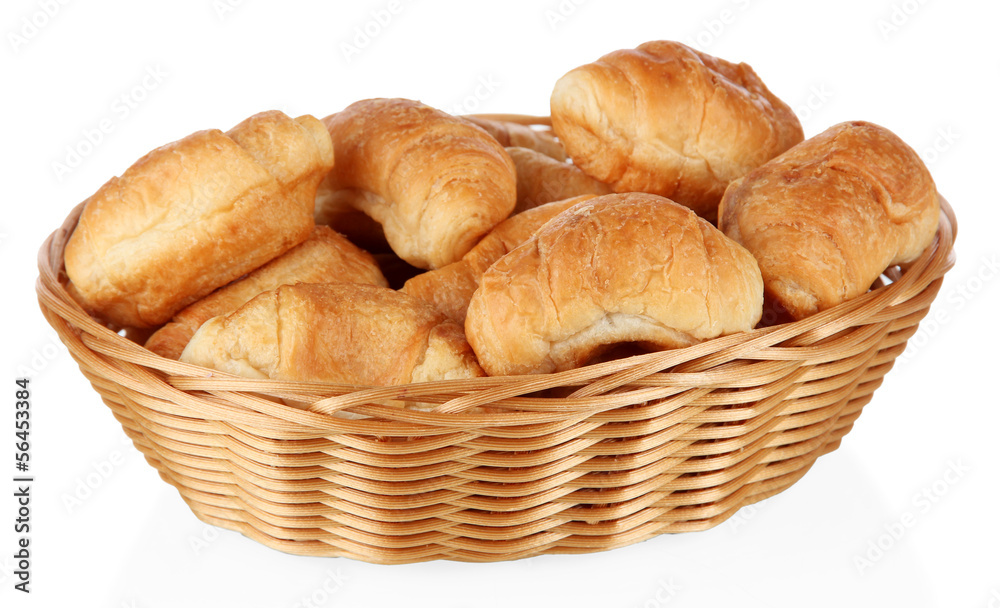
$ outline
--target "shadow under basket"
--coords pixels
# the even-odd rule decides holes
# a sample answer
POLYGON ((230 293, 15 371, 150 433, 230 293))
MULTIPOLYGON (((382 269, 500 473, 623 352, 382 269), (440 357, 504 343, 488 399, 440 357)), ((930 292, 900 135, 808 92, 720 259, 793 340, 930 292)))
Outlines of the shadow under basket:
POLYGON ((682 349, 636 356, 547 375, 481 378, 378 388, 246 379, 162 358, 89 317, 67 293, 62 252, 83 208, 79 206, 40 248, 37 289, 41 310, 131 440, 202 521, 239 532, 267 546, 292 554, 348 557, 373 563, 394 564, 440 559, 489 562, 547 554, 596 552, 643 541, 659 534, 704 530, 720 524, 742 507, 781 492, 802 477, 818 457, 836 449, 924 317, 954 261, 955 216, 943 199, 939 230, 930 248, 904 269, 890 268, 868 293, 806 319, 713 340, 682 349), (421 407, 409 410, 382 404, 387 400, 405 400, 421 407))

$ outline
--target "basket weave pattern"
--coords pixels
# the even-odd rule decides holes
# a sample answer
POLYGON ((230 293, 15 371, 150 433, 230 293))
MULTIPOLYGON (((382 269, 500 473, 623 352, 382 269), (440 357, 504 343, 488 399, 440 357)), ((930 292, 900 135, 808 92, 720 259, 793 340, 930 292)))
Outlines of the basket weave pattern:
POLYGON ((720 338, 683 349, 643 355, 549 375, 483 378, 378 388, 244 379, 159 357, 95 321, 72 300, 65 288, 63 250, 82 209, 80 205, 40 248, 37 292, 42 312, 135 445, 202 521, 237 531, 268 546, 294 554, 349 557, 374 563, 405 563, 429 560, 496 561, 553 553, 584 553, 624 546, 664 533, 702 530, 718 525, 742 507, 783 491, 802 476, 819 456, 836 449, 915 332, 954 262, 955 217, 944 200, 936 241, 907 269, 890 268, 871 292, 805 320, 720 338), (395 407, 386 400, 404 400, 421 409, 395 407))

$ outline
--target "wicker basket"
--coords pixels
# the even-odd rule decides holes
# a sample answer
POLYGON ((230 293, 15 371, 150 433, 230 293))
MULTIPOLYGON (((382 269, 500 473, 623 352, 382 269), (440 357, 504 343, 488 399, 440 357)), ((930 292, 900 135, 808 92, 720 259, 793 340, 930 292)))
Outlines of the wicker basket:
POLYGON ((40 249, 37 291, 43 313, 139 450, 203 521, 237 531, 265 545, 293 554, 346 557, 385 564, 441 559, 490 562, 553 553, 586 553, 632 544, 659 534, 703 530, 718 525, 742 507, 783 491, 801 477, 818 457, 837 448, 928 310, 954 260, 955 217, 945 201, 934 244, 904 270, 892 267, 869 293, 804 320, 720 338, 683 349, 637 356, 550 375, 469 379, 380 388, 243 379, 160 357, 93 320, 71 299, 65 288, 63 250, 83 208, 80 204, 40 249), (427 411, 379 405, 390 398, 425 404, 427 411), (494 412, 477 413, 487 403, 494 412))

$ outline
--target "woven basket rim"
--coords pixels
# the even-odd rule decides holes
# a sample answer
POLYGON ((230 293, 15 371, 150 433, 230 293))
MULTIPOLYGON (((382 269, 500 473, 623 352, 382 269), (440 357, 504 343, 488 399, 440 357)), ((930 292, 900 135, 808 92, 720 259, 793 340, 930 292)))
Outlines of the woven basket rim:
MULTIPOLYGON (((385 430, 386 420, 395 431, 400 424, 412 426, 415 433, 428 425, 456 431, 466 428, 541 425, 570 418, 583 419, 637 400, 643 392, 674 383, 679 387, 711 386, 716 365, 767 349, 793 349, 834 335, 861 319, 880 319, 885 311, 919 295, 930 283, 939 279, 956 263, 953 249, 957 223, 952 207, 939 195, 941 210, 938 230, 931 245, 904 270, 894 267, 884 273, 892 282, 802 320, 712 339, 685 348, 649 353, 549 374, 490 377, 382 386, 249 379, 163 358, 96 321, 68 294, 62 253, 87 201, 77 204, 60 227, 45 240, 38 253, 39 276, 35 286, 41 307, 58 315, 72 332, 81 337, 84 348, 134 364, 152 374, 147 380, 167 380, 177 392, 198 391, 239 397, 243 406, 296 423, 320 426, 337 433, 353 432, 378 433, 385 430), (400 408, 375 402, 408 399, 436 399, 441 402, 432 410, 400 408), (525 397, 547 388, 579 386, 569 397, 525 397), (468 411, 487 402, 510 411, 472 412, 468 411), (277 405, 262 395, 299 401, 299 406, 277 405), (350 412, 364 418, 334 416, 338 412, 350 412), (620 396, 626 388, 631 395, 624 400, 620 396)), ((521 124, 540 124, 541 117, 522 116, 521 124)), ((479 115, 509 120, 521 115, 479 115)), ((793 354, 775 359, 795 360, 793 354)))

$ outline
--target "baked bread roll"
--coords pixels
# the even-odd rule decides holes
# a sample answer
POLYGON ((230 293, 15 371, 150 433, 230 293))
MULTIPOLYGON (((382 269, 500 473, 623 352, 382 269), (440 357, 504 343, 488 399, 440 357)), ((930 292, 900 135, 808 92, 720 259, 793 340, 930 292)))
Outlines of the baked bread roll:
POLYGON ((662 195, 689 207, 706 219, 714 219, 719 201, 729 181, 736 179, 804 139, 799 121, 788 106, 772 94, 749 66, 727 62, 672 41, 648 42, 633 50, 617 50, 590 64, 573 69, 557 82, 550 99, 553 128, 575 164, 598 181, 610 184, 616 192, 642 191, 662 195))
POLYGON ((630 341, 655 349, 683 347, 718 336, 752 329, 762 314, 762 280, 756 263, 749 253, 690 210, 667 199, 652 194, 634 193, 599 196, 578 204, 555 217, 521 245, 498 260, 483 275, 469 305, 465 332, 484 370, 491 375, 547 373, 578 367, 611 345, 630 341))
POLYGON ((558 161, 531 149, 519 147, 505 148, 514 162, 517 176, 517 202, 514 214, 551 202, 559 201, 585 194, 600 195, 612 193, 611 188, 587 175, 574 165, 558 161))
POLYGON ((747 248, 759 262, 768 298, 788 311, 794 319, 801 319, 866 292, 887 267, 912 261, 931 244, 939 221, 939 202, 933 178, 914 150, 885 128, 866 122, 841 123, 798 145, 730 185, 720 205, 720 229, 747 248))
POLYGON ((303 284, 283 286, 257 296, 229 315, 214 317, 201 326, 182 353, 181 361, 251 378, 375 385, 394 385, 416 382, 475 377, 483 375, 465 338, 461 327, 421 302, 388 288, 355 284, 303 284))
POLYGON ((483 273, 501 257, 530 238, 532 234, 552 218, 577 203, 593 198, 596 195, 582 195, 565 200, 548 203, 514 215, 499 224, 459 261, 436 270, 429 271, 410 278, 403 286, 402 291, 432 305, 436 309, 460 324, 464 324, 468 305, 483 273))
POLYGON ((240 279, 221 288, 177 313, 172 320, 149 337, 145 344, 146 348, 168 358, 177 359, 192 336, 204 322, 213 317, 230 313, 260 293, 272 290, 286 284, 339 282, 377 285, 385 287, 387 283, 373 257, 350 242, 343 236, 325 226, 316 226, 309 239, 240 279))
POLYGON ((512 160, 496 140, 471 123, 414 101, 402 99, 372 99, 355 103, 339 113, 324 119, 334 143, 337 164, 329 177, 331 190, 352 187, 375 195, 356 199, 358 207, 382 225, 387 241, 397 255, 412 265, 421 268, 438 268, 458 260, 486 233, 511 213, 516 202, 516 179, 512 160))
POLYGON ((531 149, 562 162, 566 160, 566 153, 561 143, 547 130, 538 130, 526 125, 507 121, 495 120, 471 116, 461 117, 484 129, 504 147, 521 147, 531 149))
POLYGON ((64 251, 69 293, 90 313, 119 326, 150 327, 165 323, 180 309, 270 260, 306 239, 312 230, 315 189, 333 164, 333 150, 327 130, 311 115, 292 119, 278 111, 256 114, 224 134, 217 130, 201 131, 150 152, 91 196, 64 251))

